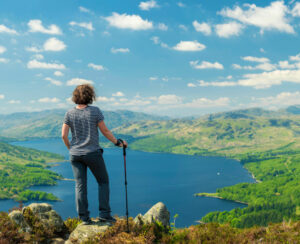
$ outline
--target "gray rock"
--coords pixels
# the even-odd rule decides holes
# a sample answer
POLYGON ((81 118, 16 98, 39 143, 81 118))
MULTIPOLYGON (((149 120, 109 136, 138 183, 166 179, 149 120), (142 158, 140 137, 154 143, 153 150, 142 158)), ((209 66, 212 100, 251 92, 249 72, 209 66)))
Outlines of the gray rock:
POLYGON ((156 204, 150 209, 148 211, 144 216, 140 214, 139 214, 135 217, 134 222, 139 225, 148 224, 149 224, 153 223, 157 221, 161 222, 164 226, 170 226, 170 214, 166 207, 162 202, 159 202, 156 204))
POLYGON ((152 223, 156 221, 162 222, 161 223, 165 226, 169 226, 170 224, 170 214, 166 207, 162 202, 159 202, 153 206, 143 217, 145 223, 152 223))
POLYGON ((139 213, 134 219, 134 221, 133 219, 134 223, 140 226, 143 225, 145 220, 144 219, 143 215, 139 213))
POLYGON ((30 208, 34 214, 39 214, 48 212, 52 210, 52 206, 50 204, 44 203, 33 203, 29 205, 28 208, 30 208))
POLYGON ((19 210, 14 210, 16 211, 12 211, 9 215, 10 219, 12 219, 20 228, 22 232, 30 232, 32 231, 31 227, 27 224, 21 211, 19 210))
POLYGON ((50 240, 50 244, 64 244, 65 242, 65 240, 61 238, 53 238, 50 240))
POLYGON ((75 230, 70 234, 69 239, 64 243, 69 244, 77 244, 86 242, 89 238, 94 238, 98 233, 102 233, 106 231, 109 227, 110 226, 105 223, 97 222, 93 222, 95 223, 91 225, 85 225, 81 224, 77 226, 75 230))
POLYGON ((46 228, 54 228, 55 232, 59 232, 63 231, 64 227, 64 222, 58 213, 54 210, 53 210, 51 205, 46 203, 33 203, 28 206, 23 208, 23 214, 25 210, 25 209, 29 208, 33 213, 34 214, 39 218, 46 228))

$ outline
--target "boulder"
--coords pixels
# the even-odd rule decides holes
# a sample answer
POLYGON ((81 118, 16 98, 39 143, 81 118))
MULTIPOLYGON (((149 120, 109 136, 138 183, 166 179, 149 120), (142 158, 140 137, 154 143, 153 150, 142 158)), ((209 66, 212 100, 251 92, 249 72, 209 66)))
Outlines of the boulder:
POLYGON ((51 205, 46 203, 33 203, 28 206, 23 208, 23 214, 26 208, 28 208, 37 216, 46 228, 52 228, 58 233, 63 231, 65 226, 64 227, 64 222, 58 213, 54 210, 53 210, 51 205))
POLYGON ((52 210, 52 206, 50 204, 44 203, 33 203, 28 206, 27 207, 31 209, 31 211, 35 214, 39 214, 48 212, 52 210))
POLYGON ((97 235, 98 233, 102 233, 106 231, 109 227, 110 226, 106 224, 108 223, 94 222, 93 224, 89 225, 85 225, 81 224, 77 226, 75 230, 70 234, 69 239, 64 243, 69 244, 77 244, 86 242, 90 237, 91 239, 97 235))
POLYGON ((9 215, 10 219, 11 219, 19 226, 21 231, 24 232, 30 232, 32 231, 31 227, 27 224, 21 211, 19 210, 16 210, 12 211, 9 215))
POLYGON ((159 202, 153 206, 144 216, 140 214, 136 216, 136 217, 134 220, 135 223, 140 225, 141 224, 149 224, 153 223, 157 221, 161 222, 164 226, 170 226, 170 214, 166 207, 162 202, 159 202))

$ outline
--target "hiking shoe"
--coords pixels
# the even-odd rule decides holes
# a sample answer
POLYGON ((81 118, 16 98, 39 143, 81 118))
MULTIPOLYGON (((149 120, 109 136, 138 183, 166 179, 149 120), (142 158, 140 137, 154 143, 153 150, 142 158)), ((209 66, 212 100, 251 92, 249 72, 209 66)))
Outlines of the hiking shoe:
POLYGON ((89 218, 87 219, 82 221, 82 225, 89 225, 93 224, 93 221, 89 218))
POLYGON ((104 222, 115 223, 116 221, 117 220, 113 217, 111 216, 107 217, 99 217, 97 218, 99 222, 104 222))

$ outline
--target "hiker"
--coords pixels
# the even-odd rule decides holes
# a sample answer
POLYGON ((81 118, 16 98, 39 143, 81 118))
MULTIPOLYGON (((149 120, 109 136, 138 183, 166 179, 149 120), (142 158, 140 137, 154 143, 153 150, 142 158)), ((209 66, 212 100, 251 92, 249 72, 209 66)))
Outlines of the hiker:
POLYGON ((62 138, 69 151, 71 163, 76 184, 75 188, 76 206, 79 217, 85 224, 91 224, 92 222, 89 216, 87 192, 87 167, 91 170, 98 183, 99 211, 98 221, 105 221, 113 222, 117 221, 111 216, 111 210, 109 200, 109 179, 104 160, 102 156, 103 150, 99 145, 99 137, 98 128, 105 137, 117 146, 122 147, 127 145, 126 140, 116 139, 109 129, 105 126, 104 117, 101 111, 98 107, 89 105, 96 101, 96 95, 93 86, 86 84, 76 86, 72 96, 72 101, 77 105, 65 113, 62 129, 62 138), (71 129, 72 139, 70 143, 68 137, 69 129, 71 129))

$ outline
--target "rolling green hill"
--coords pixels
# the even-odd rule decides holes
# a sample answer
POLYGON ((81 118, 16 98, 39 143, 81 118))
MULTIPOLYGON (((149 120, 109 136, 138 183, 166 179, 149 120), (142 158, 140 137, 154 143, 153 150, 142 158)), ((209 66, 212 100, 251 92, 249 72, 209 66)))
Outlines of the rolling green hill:
MULTIPOLYGON (((39 112, 21 113, 16 113, 5 115, 0 115, 0 135, 4 137, 11 137, 21 139, 35 138, 39 138, 60 137, 61 133, 61 128, 63 119, 66 111, 59 109, 53 110, 47 110, 39 112)), ((124 110, 119 110, 117 111, 103 111, 106 123, 109 128, 114 128, 127 123, 148 120, 164 120, 169 118, 151 115, 143 113, 135 112, 124 110)))
POLYGON ((253 115, 246 117, 234 115, 234 119, 226 115, 215 118, 210 117, 193 120, 144 121, 116 128, 112 131, 118 134, 130 135, 134 139, 130 146, 132 149, 148 151, 178 153, 194 155, 220 155, 234 157, 239 154, 259 152, 285 147, 287 149, 295 149, 299 148, 300 140, 300 115, 287 115, 277 118, 273 118, 253 115))

